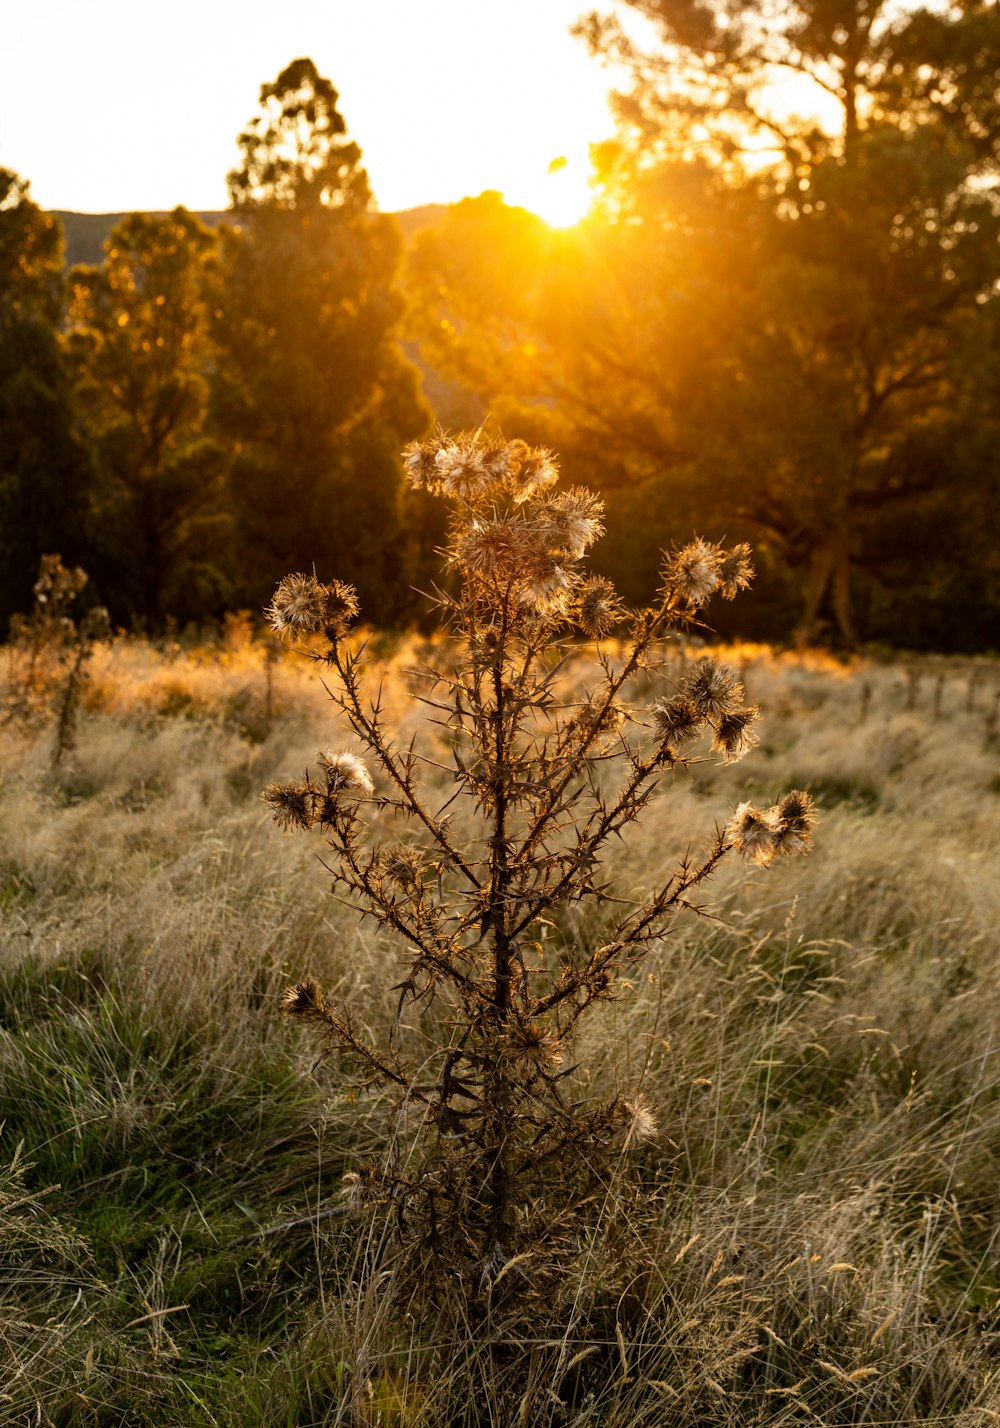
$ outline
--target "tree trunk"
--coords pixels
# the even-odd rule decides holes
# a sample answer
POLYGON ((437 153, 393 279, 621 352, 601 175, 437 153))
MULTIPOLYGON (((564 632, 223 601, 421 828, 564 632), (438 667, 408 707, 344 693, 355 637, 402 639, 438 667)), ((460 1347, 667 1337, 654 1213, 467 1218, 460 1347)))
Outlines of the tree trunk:
POLYGON ((795 632, 796 643, 800 647, 821 643, 828 623, 821 614, 824 599, 829 592, 837 642, 847 649, 856 649, 858 642, 851 604, 850 585, 850 558, 846 535, 837 534, 814 546, 811 552, 806 579, 802 616, 795 632))

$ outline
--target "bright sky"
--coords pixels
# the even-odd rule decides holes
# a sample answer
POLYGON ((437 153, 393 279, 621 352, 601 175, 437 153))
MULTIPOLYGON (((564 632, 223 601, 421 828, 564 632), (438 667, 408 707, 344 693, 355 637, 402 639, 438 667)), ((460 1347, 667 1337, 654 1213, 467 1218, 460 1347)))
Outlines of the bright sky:
POLYGON ((359 142, 380 208, 395 211, 431 201, 449 201, 490 188, 557 221, 572 221, 585 209, 588 145, 613 132, 606 97, 612 79, 567 29, 593 0, 220 0, 173 0, 169 6, 112 0, 23 0, 6 14, 0 57, 0 163, 30 180, 33 199, 45 208, 98 212, 172 208, 219 209, 226 207, 225 174, 236 162, 235 136, 256 111, 259 88, 294 58, 308 54, 336 86, 351 136, 359 142), (549 174, 553 159, 567 163, 549 174))

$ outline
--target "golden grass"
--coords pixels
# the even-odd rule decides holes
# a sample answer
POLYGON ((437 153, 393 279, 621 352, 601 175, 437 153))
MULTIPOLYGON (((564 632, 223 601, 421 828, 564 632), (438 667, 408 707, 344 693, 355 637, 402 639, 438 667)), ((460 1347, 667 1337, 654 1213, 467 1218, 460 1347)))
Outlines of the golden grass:
MULTIPOLYGON (((236 632, 218 649, 160 651, 140 641, 116 641, 93 658, 75 752, 55 774, 44 707, 0 727, 0 968, 4 992, 0 1077, 7 1085, 0 1218, 10 1246, 0 1260, 0 1422, 763 1424, 987 1423, 1000 1415, 997 1320, 1000 1291, 1000 781, 988 725, 1000 671, 984 665, 969 703, 969 664, 933 663, 914 685, 904 664, 842 664, 747 647, 730 652, 765 715, 762 746, 735 770, 705 762, 672 783, 616 856, 619 887, 638 892, 690 846, 698 849, 744 796, 765 802, 789 785, 812 789, 823 812, 812 857, 766 870, 730 866, 705 894, 713 919, 687 918, 588 1033, 579 1054, 601 1084, 643 1089, 660 1131, 582 1223, 560 1299, 521 1355, 520 1400, 490 1399, 483 1325, 471 1328, 458 1301, 444 1317, 398 1321, 362 1268, 377 1259, 377 1242, 338 1218, 318 1223, 303 1258, 300 1236, 233 1250, 251 1210, 262 1223, 332 1203, 341 1171, 359 1162, 383 1132, 380 1105, 354 1101, 334 1064, 322 1068, 275 1012, 286 980, 312 971, 377 1026, 393 1014, 394 948, 329 898, 317 844, 274 831, 257 796, 267 780, 299 775, 320 747, 349 748, 308 663, 285 655, 273 667, 269 718, 265 651, 236 632), (140 1169, 155 1182, 179 1167, 195 1187, 135 1209, 153 1227, 117 1260, 100 1213, 101 1179, 140 1169), (204 1306, 216 1256, 235 1266, 224 1311, 204 1306), (253 1332, 236 1333, 254 1305, 253 1332)), ((401 673, 420 653, 419 642, 385 652, 381 670, 401 738, 422 725, 401 673)))

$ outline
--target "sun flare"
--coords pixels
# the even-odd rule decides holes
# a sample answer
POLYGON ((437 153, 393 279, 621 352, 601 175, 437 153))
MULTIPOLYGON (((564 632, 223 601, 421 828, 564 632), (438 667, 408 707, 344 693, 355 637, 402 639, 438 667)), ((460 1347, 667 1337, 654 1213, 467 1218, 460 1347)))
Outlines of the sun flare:
POLYGON ((584 164, 559 157, 551 162, 545 172, 526 175, 524 181, 509 187, 505 193, 506 200, 511 204, 526 208, 539 216, 553 228, 571 228, 584 218, 592 206, 594 197, 588 178, 587 168, 584 164))

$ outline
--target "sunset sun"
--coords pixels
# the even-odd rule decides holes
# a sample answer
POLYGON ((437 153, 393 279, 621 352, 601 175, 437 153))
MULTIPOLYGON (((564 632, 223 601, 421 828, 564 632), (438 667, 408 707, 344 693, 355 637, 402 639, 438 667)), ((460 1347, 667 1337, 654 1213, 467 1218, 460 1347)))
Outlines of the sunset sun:
POLYGON ((566 228, 574 226, 588 213, 594 200, 585 163, 561 156, 552 160, 545 171, 527 176, 522 184, 511 185, 505 195, 509 202, 525 207, 539 216, 553 228, 566 228))

